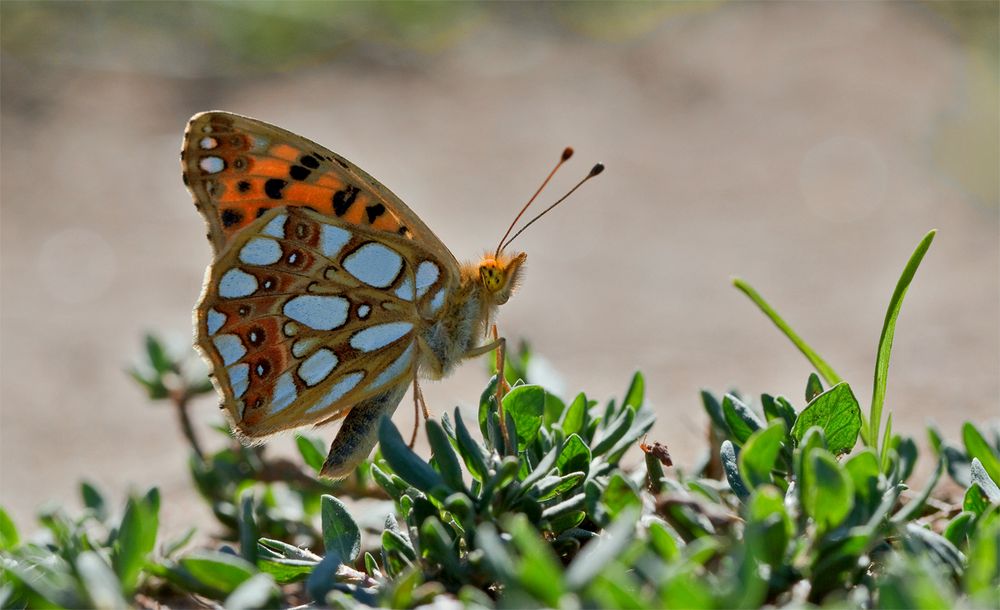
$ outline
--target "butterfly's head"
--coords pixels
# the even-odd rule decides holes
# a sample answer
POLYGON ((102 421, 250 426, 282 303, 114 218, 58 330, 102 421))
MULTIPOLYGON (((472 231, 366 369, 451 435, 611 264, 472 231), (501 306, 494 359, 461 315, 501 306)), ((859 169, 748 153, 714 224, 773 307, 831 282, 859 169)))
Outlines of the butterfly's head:
POLYGON ((519 284, 527 256, 524 252, 511 255, 504 253, 495 254, 491 253, 486 254, 478 266, 479 276, 485 293, 495 305, 505 304, 519 284))

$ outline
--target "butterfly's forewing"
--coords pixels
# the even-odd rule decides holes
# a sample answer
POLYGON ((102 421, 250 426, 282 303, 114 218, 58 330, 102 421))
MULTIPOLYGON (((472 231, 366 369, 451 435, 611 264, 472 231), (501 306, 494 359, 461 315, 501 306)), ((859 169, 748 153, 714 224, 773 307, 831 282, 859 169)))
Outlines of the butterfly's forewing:
POLYGON ((182 157, 184 179, 208 225, 208 236, 216 254, 197 311, 197 339, 223 395, 223 404, 239 432, 250 438, 341 417, 349 407, 372 400, 392 386, 392 396, 413 377, 417 359, 415 339, 427 321, 433 321, 459 280, 458 264, 453 255, 409 208, 386 188, 346 159, 300 136, 257 120, 222 112, 206 112, 192 118, 186 131, 182 157))
POLYGON ((272 208, 284 206, 302 206, 352 225, 369 227, 377 231, 404 236, 418 242, 446 265, 456 268, 458 263, 448 249, 398 197, 350 161, 303 137, 261 121, 229 113, 214 111, 195 115, 188 124, 182 151, 183 177, 208 225, 208 236, 216 253, 222 253, 232 237, 272 208))
POLYGON ((338 417, 344 410, 376 395, 410 383, 418 361, 418 335, 439 311, 445 297, 457 280, 454 273, 413 240, 358 226, 299 207, 273 209, 233 236, 210 270, 197 312, 198 345, 212 364, 214 376, 224 397, 223 405, 240 434, 253 438, 338 417))

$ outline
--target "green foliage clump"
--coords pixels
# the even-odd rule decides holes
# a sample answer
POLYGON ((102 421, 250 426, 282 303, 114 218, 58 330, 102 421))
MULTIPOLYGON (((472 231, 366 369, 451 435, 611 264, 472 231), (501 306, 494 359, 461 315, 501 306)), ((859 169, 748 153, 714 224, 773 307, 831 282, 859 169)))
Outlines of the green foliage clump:
MULTIPOLYGON (((151 599, 184 607, 212 600, 227 607, 409 607, 453 602, 472 607, 712 608, 815 605, 881 608, 999 607, 1000 596, 1000 431, 965 423, 961 445, 949 444, 933 425, 927 430, 937 468, 919 492, 909 487, 919 454, 916 441, 880 427, 889 349, 903 295, 933 234, 922 242, 893 295, 876 358, 876 391, 866 414, 852 390, 748 284, 737 283, 812 361, 818 371, 807 378, 803 402, 764 393, 756 403, 734 392, 720 396, 704 390, 701 397, 710 425, 708 457, 691 470, 673 469, 663 446, 643 442, 655 419, 644 399, 645 379, 636 373, 622 398, 601 404, 581 393, 568 402, 527 381, 531 353, 525 349, 506 366, 514 387, 496 404, 496 375, 483 391, 472 422, 459 409, 424 424, 431 452, 427 460, 410 449, 389 419, 381 422, 379 453, 348 480, 333 483, 316 479, 325 449, 316 438, 297 436, 300 461, 273 459, 262 450, 234 444, 206 455, 190 430, 192 478, 222 527, 218 540, 190 550, 192 533, 158 544, 158 491, 129 499, 121 516, 115 517, 100 492, 86 483, 81 490, 85 511, 76 518, 56 510, 41 514, 42 535, 25 542, 5 512, 0 511, 0 597, 3 607, 124 607, 151 599), (953 500, 931 494, 945 472, 965 492, 953 500), (630 448, 637 459, 635 469, 621 465, 630 448)), ((187 398, 208 389, 202 379, 187 379, 156 341, 148 340, 149 373, 133 373, 155 399, 171 399, 184 426, 187 398)))

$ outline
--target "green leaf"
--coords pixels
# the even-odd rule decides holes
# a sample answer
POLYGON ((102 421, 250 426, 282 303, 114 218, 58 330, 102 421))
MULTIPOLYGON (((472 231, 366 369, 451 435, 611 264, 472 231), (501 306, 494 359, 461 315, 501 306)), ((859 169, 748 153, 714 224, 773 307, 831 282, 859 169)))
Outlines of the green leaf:
POLYGON ((122 595, 122 586, 111 568, 98 553, 91 551, 83 551, 76 560, 76 566, 79 576, 93 607, 100 609, 124 609, 130 607, 122 595))
POLYGON ((141 499, 134 498, 129 499, 115 539, 112 552, 113 566, 126 594, 131 594, 135 587, 148 555, 152 552, 155 545, 158 527, 158 514, 159 498, 157 490, 153 488, 141 499))
POLYGON ((741 279, 733 278, 733 285, 747 296, 763 312, 809 361, 829 385, 834 385, 841 382, 840 376, 802 339, 792 329, 766 301, 747 283, 741 279))
POLYGON ((533 385, 523 385, 513 388, 503 399, 504 411, 513 419, 518 439, 518 450, 522 451, 533 442, 541 426, 545 405, 545 391, 541 386, 533 385))
POLYGON ((721 404, 718 401, 711 393, 705 390, 701 390, 700 394, 703 406, 706 412, 716 429, 727 434, 731 432, 724 415, 721 404))
POLYGON ((611 462, 610 452, 617 444, 629 432, 636 417, 636 409, 631 406, 623 406, 617 417, 611 420, 603 420, 604 425, 600 428, 591 445, 591 451, 594 456, 599 456, 607 453, 611 462))
POLYGON ((783 420, 786 424, 786 429, 790 430, 793 426, 797 416, 795 409, 787 399, 782 396, 774 397, 766 394, 762 394, 761 399, 763 409, 768 422, 778 419, 783 420))
POLYGON ((750 495, 750 491, 743 480, 740 474, 738 464, 738 459, 735 446, 731 441, 727 440, 722 443, 720 450, 720 455, 723 467, 725 473, 729 484, 734 493, 741 501, 745 501, 750 495))
POLYGON ((274 578, 268 574, 256 574, 242 583, 227 597, 222 606, 228 610, 247 610, 279 607, 275 602, 280 599, 280 591, 276 586, 274 578))
POLYGON ((962 436, 968 455, 973 458, 978 458, 982 467, 993 481, 1000 482, 1000 458, 987 442, 980 431, 970 422, 965 422, 962 428, 962 436))
POLYGON ((108 512, 106 502, 103 496, 97 488, 88 482, 85 481, 80 484, 80 491, 84 506, 91 510, 97 519, 103 522, 108 518, 108 512))
MULTIPOLYGON (((870 431, 867 437, 871 443, 877 442, 881 425, 882 412, 885 399, 889 363, 894 334, 903 299, 923 258, 930 246, 937 231, 933 230, 925 235, 909 259, 895 288, 887 310, 878 346, 873 387, 873 395, 869 420, 870 431)), ((880 456, 888 449, 883 445, 881 449, 875 447, 880 456)))
POLYGON ((951 520, 943 533, 944 537, 957 547, 966 545, 969 535, 974 529, 974 525, 977 514, 967 511, 963 511, 951 520))
POLYGON ((5 509, 0 506, 0 551, 12 550, 19 545, 19 534, 15 524, 5 509))
POLYGON ((230 554, 214 551, 198 550, 180 559, 179 564, 192 576, 199 582, 205 586, 224 595, 229 595, 241 584, 256 573, 255 567, 242 558, 230 554))
POLYGON ((982 528, 970 546, 966 570, 963 576, 964 591, 970 595, 980 607, 989 608, 995 608, 1000 607, 1000 520, 994 519, 991 523, 982 528))
POLYGON ((157 337, 148 333, 145 337, 145 346, 148 360, 154 371, 160 375, 173 371, 174 367, 173 363, 167 354, 162 344, 157 337))
POLYGON ((970 470, 972 484, 977 485, 981 488, 989 502, 993 504, 1000 504, 1000 488, 997 484, 990 476, 978 458, 973 458, 971 463, 970 470))
POLYGON ((821 448, 813 448, 807 456, 804 464, 805 470, 803 479, 803 502, 806 513, 815 521, 822 531, 827 531, 839 525, 847 516, 853 507, 854 501, 853 481, 831 453, 821 448))
POLYGON ((856 499, 863 503, 865 508, 863 516, 866 520, 881 502, 881 493, 879 489, 879 483, 880 467, 873 449, 867 448, 852 456, 844 462, 844 467, 851 478, 855 492, 856 499))
POLYGON ((806 432, 810 427, 817 426, 823 430, 828 449, 836 454, 849 452, 855 446, 862 423, 860 407, 848 383, 840 383, 813 399, 798 416, 792 429, 792 435, 800 444, 806 432))
POLYGON ((753 488, 771 481, 771 472, 782 449, 782 442, 785 438, 785 424, 783 420, 779 419, 771 422, 768 427, 755 432, 750 436, 740 452, 738 459, 740 473, 744 481, 753 488))
POLYGON ((325 449, 320 440, 316 438, 311 438, 301 434, 296 434, 295 439, 298 450, 303 460, 314 472, 319 473, 321 470, 325 460, 324 453, 325 449))
POLYGON ((565 571, 565 582, 568 590, 577 591, 586 587, 598 573, 625 551, 634 538, 635 525, 639 515, 638 511, 632 510, 627 510, 608 527, 606 534, 587 544, 573 560, 565 571))
POLYGON ((321 498, 321 515, 324 544, 327 553, 336 553, 347 562, 352 563, 356 560, 360 553, 360 529, 342 502, 333 496, 324 494, 321 498))
POLYGON ((817 374, 814 372, 809 375, 807 382, 805 393, 805 399, 807 403, 813 400, 817 396, 824 392, 823 385, 817 374))
POLYGON ((755 490, 747 506, 747 521, 744 539, 755 559, 776 567, 783 565, 785 554, 794 531, 792 522, 785 508, 783 494, 772 485, 764 485, 755 490))
POLYGON ((764 427, 763 423, 753 411, 737 397, 728 393, 723 399, 722 410, 726 423, 732 434, 731 440, 738 445, 745 443, 752 433, 764 427))
POLYGON ((644 398, 644 393, 645 385, 643 376, 640 372, 636 372, 633 377, 623 399, 622 406, 631 406, 638 410, 642 406, 644 398))
POLYGON ((610 477, 600 499, 606 508, 609 519, 615 519, 626 511, 641 509, 642 502, 638 493, 620 472, 616 472, 610 477))
POLYGON ((257 561, 257 549, 259 534, 255 518, 254 511, 255 506, 253 493, 253 489, 245 489, 240 497, 240 507, 239 534, 241 555, 246 561, 252 565, 256 565, 257 561))
POLYGON ((563 574, 562 565, 549 544, 543 540, 535 528, 524 515, 518 514, 505 518, 505 529, 510 533, 514 546, 518 549, 521 559, 516 569, 518 584, 548 607, 559 607, 559 601, 563 593, 563 574))
POLYGON ((576 434, 572 434, 567 439, 560 453, 556 463, 560 473, 565 474, 573 472, 582 472, 586 474, 589 470, 591 459, 591 453, 585 442, 576 434))
POLYGON ((339 567, 343 562, 341 557, 334 551, 330 551, 314 568, 306 580, 306 590, 312 599, 321 602, 325 600, 327 595, 333 588, 336 583, 336 574, 339 567))
POLYGON ((420 538, 423 552, 431 561, 441 565, 447 573, 454 577, 460 577, 462 570, 459 562, 457 550, 454 546, 454 541, 445 525, 435 516, 431 516, 423 520, 420 526, 420 538))
POLYGON ((586 419, 588 405, 586 396, 582 393, 579 393, 567 409, 563 412, 563 416, 560 424, 563 431, 566 436, 578 433, 584 428, 586 419))
POLYGON ((485 460, 485 456, 482 448, 472 437, 462 418, 460 411, 456 407, 455 414, 455 426, 456 438, 460 452, 468 470, 472 476, 481 482, 485 481, 489 474, 489 470, 485 460))
POLYGON ((404 480, 417 489, 426 493, 436 493, 445 498, 449 493, 442 493, 438 490, 444 488, 446 492, 455 491, 446 489, 443 479, 430 465, 425 462, 410 449, 403 440, 397 429, 390 419, 383 417, 379 428, 379 436, 380 448, 383 457, 397 474, 404 480))
POLYGON ((435 419, 428 419, 425 424, 426 433, 431 447, 434 462, 444 481, 451 489, 464 491, 465 487, 462 474, 461 466, 449 439, 441 425, 435 419))

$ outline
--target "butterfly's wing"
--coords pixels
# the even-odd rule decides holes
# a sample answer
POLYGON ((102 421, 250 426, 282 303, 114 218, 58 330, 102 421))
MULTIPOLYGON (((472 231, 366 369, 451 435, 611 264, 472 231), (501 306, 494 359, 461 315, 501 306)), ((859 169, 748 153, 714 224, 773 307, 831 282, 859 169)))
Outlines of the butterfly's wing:
POLYGON ((458 271, 413 239, 317 213, 300 206, 272 209, 231 237, 209 271, 196 315, 197 343, 211 366, 217 387, 223 395, 223 406, 238 433, 251 439, 336 418, 350 408, 387 393, 399 400, 414 375, 419 358, 419 335, 436 317, 448 294, 457 287, 458 271))
POLYGON ((346 223, 408 238, 418 243, 444 263, 456 270, 458 263, 448 249, 402 201, 376 180, 346 159, 307 139, 267 123, 226 112, 213 111, 195 115, 188 124, 181 155, 184 179, 208 225, 208 236, 216 254, 221 254, 236 234, 273 208, 302 206, 346 223))

